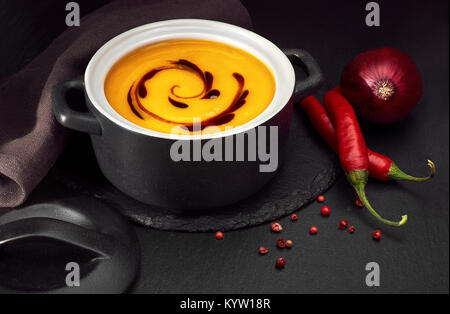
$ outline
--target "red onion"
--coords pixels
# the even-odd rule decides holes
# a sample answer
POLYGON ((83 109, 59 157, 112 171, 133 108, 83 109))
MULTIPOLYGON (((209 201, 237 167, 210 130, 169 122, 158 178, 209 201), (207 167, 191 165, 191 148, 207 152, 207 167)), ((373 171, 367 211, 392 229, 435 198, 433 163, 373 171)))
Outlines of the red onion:
POLYGON ((376 123, 392 123, 401 120, 414 109, 422 94, 422 82, 419 70, 409 55, 399 49, 388 47, 384 47, 371 50, 360 54, 353 59, 347 66, 342 75, 341 84, 342 92, 347 99, 352 103, 359 115, 369 121, 376 123))

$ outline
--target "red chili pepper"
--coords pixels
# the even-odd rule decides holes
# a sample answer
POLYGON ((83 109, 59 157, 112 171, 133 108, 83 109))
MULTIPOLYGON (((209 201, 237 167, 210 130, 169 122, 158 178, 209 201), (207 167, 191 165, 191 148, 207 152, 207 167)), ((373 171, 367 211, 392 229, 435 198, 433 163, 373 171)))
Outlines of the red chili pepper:
POLYGON ((355 228, 353 225, 348 227, 348 232, 352 234, 355 232, 355 228))
POLYGON ((298 219, 298 215, 296 214, 292 214, 291 217, 291 221, 297 221, 298 219))
POLYGON ((337 144, 341 165, 346 174, 348 180, 354 188, 360 199, 366 207, 377 219, 386 224, 393 226, 400 226, 406 223, 407 219, 407 214, 402 217, 401 221, 397 222, 391 221, 383 218, 373 209, 368 200, 365 193, 365 187, 368 181, 369 173, 369 164, 368 151, 355 113, 353 108, 347 100, 337 90, 331 90, 325 96, 325 105, 336 130, 337 140, 337 144))
MULTIPOLYGON (((432 161, 428 160, 428 165, 431 169, 430 173, 427 177, 419 178, 408 175, 398 168, 398 166, 388 157, 375 152, 368 149, 369 166, 368 170, 371 177, 380 180, 406 180, 420 182, 428 181, 435 175, 435 166, 432 161)), ((317 99, 313 96, 309 96, 301 101, 301 105, 303 109, 307 114, 311 122, 320 135, 335 152, 338 152, 338 148, 335 128, 325 109, 317 99)), ((340 93, 340 89, 336 88, 335 91, 340 93)))

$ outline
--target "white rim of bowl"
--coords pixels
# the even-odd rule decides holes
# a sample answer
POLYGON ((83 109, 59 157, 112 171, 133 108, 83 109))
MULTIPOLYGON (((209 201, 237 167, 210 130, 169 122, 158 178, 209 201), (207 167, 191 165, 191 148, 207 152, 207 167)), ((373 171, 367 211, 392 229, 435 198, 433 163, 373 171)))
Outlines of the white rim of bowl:
POLYGON ((180 140, 195 139, 213 139, 243 133, 263 124, 275 116, 290 102, 295 86, 295 73, 292 65, 284 53, 275 45, 267 39, 241 27, 221 22, 197 19, 173 19, 144 25, 125 32, 110 40, 97 51, 89 63, 85 75, 85 87, 87 95, 93 106, 104 116, 116 124, 130 131, 144 135, 168 139, 180 140), (123 57, 136 49, 150 44, 174 39, 200 39, 221 42, 244 50, 256 57, 266 65, 273 73, 276 85, 275 94, 271 102, 264 112, 249 122, 229 130, 210 134, 192 135, 169 134, 146 129, 129 121, 116 112, 107 101, 104 90, 104 81, 112 66, 123 57))

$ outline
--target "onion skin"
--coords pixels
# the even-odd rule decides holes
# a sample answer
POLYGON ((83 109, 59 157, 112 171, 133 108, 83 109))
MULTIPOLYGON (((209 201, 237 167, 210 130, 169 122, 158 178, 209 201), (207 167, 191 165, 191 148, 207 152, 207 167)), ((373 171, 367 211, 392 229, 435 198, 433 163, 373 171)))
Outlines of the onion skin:
POLYGON ((341 89, 343 94, 351 103, 360 116, 371 122, 381 124, 387 124, 397 122, 403 119, 413 110, 420 99, 422 94, 422 82, 419 70, 409 55, 399 49, 388 47, 383 47, 361 53, 352 60, 344 70, 341 80, 341 89))

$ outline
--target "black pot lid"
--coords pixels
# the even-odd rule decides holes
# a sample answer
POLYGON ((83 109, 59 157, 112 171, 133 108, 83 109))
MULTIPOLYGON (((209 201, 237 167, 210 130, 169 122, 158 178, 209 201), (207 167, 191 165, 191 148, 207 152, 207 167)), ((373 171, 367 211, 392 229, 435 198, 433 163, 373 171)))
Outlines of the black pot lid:
POLYGON ((132 283, 137 273, 140 263, 140 250, 138 240, 129 223, 122 217, 108 206, 91 198, 79 197, 60 200, 48 203, 34 205, 18 210, 13 210, 0 217, 0 292, 23 292, 68 294, 91 293, 124 293, 132 283))

